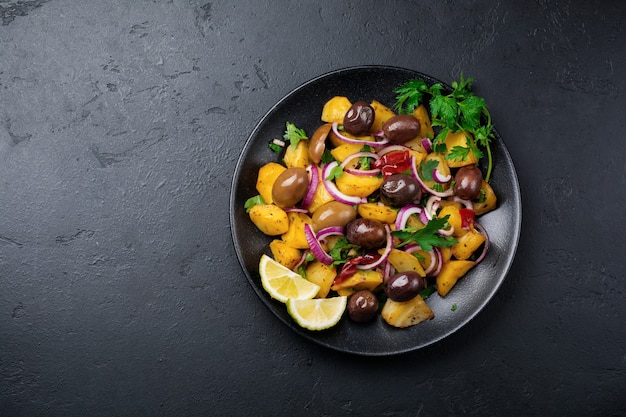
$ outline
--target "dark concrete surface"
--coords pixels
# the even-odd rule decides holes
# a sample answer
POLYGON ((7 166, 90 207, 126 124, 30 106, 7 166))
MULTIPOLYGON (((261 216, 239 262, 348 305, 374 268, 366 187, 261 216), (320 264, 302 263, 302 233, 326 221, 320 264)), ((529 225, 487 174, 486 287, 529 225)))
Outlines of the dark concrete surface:
POLYGON ((0 1, 0 416, 138 416, 143 415, 300 416, 621 416, 626 414, 625 262, 623 252, 625 217, 626 4, 619 1, 420 2, 416 1, 128 1, 43 0, 37 1, 0 1), (259 300, 241 272, 230 237, 228 203, 230 183, 241 147, 257 122, 275 102, 297 85, 330 70, 362 64, 392 65, 418 70, 451 83, 462 73, 475 78, 475 92, 485 98, 517 168, 523 199, 522 235, 513 268, 497 295, 477 317, 457 333, 425 349, 398 356, 374 358, 346 355, 312 344, 287 329, 259 300))

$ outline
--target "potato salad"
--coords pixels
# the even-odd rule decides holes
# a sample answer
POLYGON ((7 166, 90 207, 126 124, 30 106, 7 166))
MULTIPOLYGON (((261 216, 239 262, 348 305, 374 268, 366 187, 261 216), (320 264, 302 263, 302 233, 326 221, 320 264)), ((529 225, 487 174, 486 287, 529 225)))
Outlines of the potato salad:
MULTIPOLYGON (((341 297, 346 298, 345 311, 334 312, 342 319, 365 323, 381 319, 392 327, 405 328, 435 317, 427 303, 430 296, 445 297, 466 274, 483 260, 489 249, 488 231, 480 225, 480 216, 497 208, 497 198, 489 182, 492 161, 488 142, 493 137, 490 117, 483 100, 471 92, 471 79, 461 78, 449 93, 439 84, 429 86, 422 79, 411 80, 396 89, 397 102, 387 105, 373 99, 366 101, 343 96, 331 96, 320 111, 320 124, 313 132, 306 132, 290 121, 285 121, 285 131, 268 145, 277 152, 277 158, 260 167, 256 181, 257 194, 246 201, 247 214, 262 234, 273 236, 267 252, 275 263, 315 285, 307 297, 314 300, 341 297)), ((309 317, 323 312, 309 312, 309 317)))

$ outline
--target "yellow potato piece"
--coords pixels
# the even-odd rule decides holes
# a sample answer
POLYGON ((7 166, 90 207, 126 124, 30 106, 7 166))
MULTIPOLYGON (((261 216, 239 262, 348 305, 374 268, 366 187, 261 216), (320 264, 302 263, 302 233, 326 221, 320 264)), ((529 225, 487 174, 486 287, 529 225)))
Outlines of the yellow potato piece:
POLYGON ((320 289, 315 298, 325 298, 329 293, 334 280, 337 275, 337 271, 335 266, 326 265, 318 261, 313 261, 306 266, 306 278, 310 281, 318 285, 320 289))
POLYGON ((385 303, 381 312, 381 316, 389 325, 400 328, 404 328, 418 324, 426 320, 434 318, 434 313, 419 294, 409 301, 399 302, 388 299, 385 303))
POLYGON ((385 121, 396 115, 394 111, 389 108, 376 100, 374 100, 369 104, 374 108, 375 114, 375 119, 372 125, 370 130, 375 133, 380 130, 382 130, 382 126, 385 121))
POLYGON ((302 140, 294 147, 290 144, 286 149, 285 154, 283 160, 286 166, 290 168, 295 167, 305 168, 312 163, 309 155, 308 146, 308 140, 302 140))
POLYGON ((357 291, 360 290, 367 290, 374 291, 377 287, 383 283, 383 278, 382 273, 376 270, 361 270, 363 271, 358 271, 353 275, 342 282, 331 287, 332 291, 351 290, 357 291))
POLYGON ((456 259, 465 260, 469 258, 486 240, 485 236, 484 236, 474 229, 473 228, 462 236, 457 239, 458 243, 452 245, 451 249, 451 253, 456 259))
POLYGON ((331 201, 334 201, 334 197, 330 194, 326 188, 323 183, 322 172, 321 168, 317 167, 318 173, 319 182, 310 205, 309 205, 308 209, 310 213, 314 213, 318 208, 327 203, 331 201))
POLYGON ((483 180, 481 184, 481 189, 484 193, 484 201, 478 202, 474 201, 474 210, 476 215, 481 215, 490 211, 496 208, 497 204, 497 198, 493 189, 487 182, 483 180))
POLYGON ((453 287, 454 287, 458 280, 462 278, 475 264, 473 261, 461 260, 451 260, 443 264, 442 269, 436 277, 437 292, 441 297, 445 297, 453 287))
POLYGON ((287 169, 284 166, 275 162, 270 162, 260 167, 257 178, 256 189, 267 204, 273 204, 272 192, 273 184, 281 173, 287 169))
POLYGON ((391 224, 395 222, 397 215, 398 211, 390 207, 383 204, 375 203, 364 203, 358 205, 358 214, 364 218, 378 221, 382 223, 391 224))
POLYGON ((422 103, 413 111, 413 114, 420 123, 420 129, 419 138, 434 138, 434 131, 431 122, 430 117, 426 108, 422 103))
POLYGON ((360 151, 364 146, 360 144, 355 144, 343 143, 338 146, 332 149, 330 152, 333 157, 341 163, 349 156, 360 151))
MULTIPOLYGON (((446 136, 444 141, 446 145, 447 150, 445 155, 447 156, 455 146, 467 148, 469 147, 467 137, 468 133, 461 131, 453 133, 450 131, 446 136)), ((478 159, 471 150, 465 160, 456 160, 446 159, 447 163, 450 168, 458 168, 466 165, 475 164, 478 162, 478 159)))
POLYGON ((249 212, 250 218, 260 231, 261 230, 264 234, 272 236, 279 235, 287 232, 291 226, 286 212, 279 207, 275 205, 268 204, 262 205, 259 204, 252 207, 249 212))
POLYGON ((453 232, 453 236, 457 237, 465 235, 469 231, 462 227, 462 218, 460 214, 459 207, 456 205, 445 205, 440 211, 437 217, 440 219, 446 216, 449 216, 447 222, 454 228, 453 232))
POLYGON ((424 270, 421 264, 417 258, 413 255, 402 250, 396 249, 392 249, 387 261, 395 268, 397 272, 408 272, 412 271, 423 277, 426 275, 424 270))
POLYGON ((312 224, 312 219, 307 214, 298 212, 291 212, 289 215, 289 229, 280 237, 284 242, 291 247, 298 249, 307 249, 309 248, 304 231, 304 224, 312 224))
POLYGON ((371 194, 379 189, 384 179, 377 176, 359 176, 344 172, 335 180, 336 187, 343 193, 350 196, 367 197, 371 194))
POLYGON ((286 267, 291 270, 296 266, 300 259, 302 254, 299 249, 293 248, 288 245, 283 241, 278 239, 274 239, 269 245, 274 259, 282 265, 286 267))
POLYGON ((321 120, 327 123, 331 123, 336 122, 342 124, 346 113, 352 104, 348 98, 343 96, 335 96, 326 102, 322 110, 321 120))

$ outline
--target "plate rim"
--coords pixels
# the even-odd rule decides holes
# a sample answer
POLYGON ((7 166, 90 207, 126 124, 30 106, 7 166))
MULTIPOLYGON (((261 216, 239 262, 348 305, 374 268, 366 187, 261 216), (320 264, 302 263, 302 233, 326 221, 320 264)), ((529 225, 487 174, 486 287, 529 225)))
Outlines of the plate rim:
POLYGON ((389 356, 402 354, 415 351, 432 345, 452 335, 464 327, 478 315, 493 298, 498 291, 509 274, 517 252, 521 233, 522 217, 522 196, 516 169, 509 151, 496 128, 493 129, 500 148, 512 170, 510 187, 514 196, 515 207, 513 211, 514 217, 512 232, 513 238, 509 243, 511 250, 505 254, 505 259, 501 260, 505 265, 497 284, 493 286, 474 311, 450 330, 424 343, 400 349, 391 350, 369 351, 353 350, 337 346, 315 337, 318 333, 299 328, 285 317, 278 314, 274 311, 275 306, 264 295, 261 288, 257 286, 250 272, 244 263, 242 251, 235 227, 235 208, 236 196, 234 192, 239 181, 241 172, 250 148, 255 141, 259 132, 265 124, 281 107, 288 100, 303 90, 316 83, 327 78, 361 71, 387 71, 402 72, 412 77, 421 77, 429 81, 441 83, 447 89, 453 89, 450 85, 431 75, 412 69, 389 65, 358 65, 344 67, 332 70, 311 78, 292 89, 285 94, 265 112, 248 135, 242 147, 236 164, 231 183, 229 202, 229 224, 232 242, 235 250, 238 262, 248 282, 256 294, 275 317, 301 336, 317 344, 336 351, 362 356, 389 356))

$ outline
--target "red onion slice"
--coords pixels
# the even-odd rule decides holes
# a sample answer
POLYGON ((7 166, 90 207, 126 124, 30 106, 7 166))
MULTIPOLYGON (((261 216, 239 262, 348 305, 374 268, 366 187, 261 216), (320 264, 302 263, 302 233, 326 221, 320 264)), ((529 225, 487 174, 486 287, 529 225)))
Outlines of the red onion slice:
POLYGON ((309 207, 312 201, 318 186, 319 182, 319 173, 316 165, 307 165, 306 170, 309 175, 309 182, 305 196, 302 202, 301 207, 305 209, 309 207))
POLYGON ((375 153, 369 152, 356 152, 356 153, 349 155, 340 165, 344 171, 349 173, 353 175, 362 176, 372 176, 377 175, 382 171, 379 169, 374 169, 364 170, 354 169, 346 166, 354 159, 366 157, 376 160, 380 159, 380 156, 375 153))
POLYGON ((414 155, 411 155, 411 171, 412 175, 420 184, 424 190, 433 195, 440 197, 446 197, 450 196, 454 194, 453 188, 450 188, 444 192, 439 192, 434 190, 426 185, 419 175, 417 169, 417 167, 414 155))
POLYGON ((447 228, 443 229, 440 229, 436 232, 440 235, 445 236, 452 236, 454 233, 455 228, 451 225, 447 228))
POLYGON ((324 166, 322 173, 323 181, 324 185, 331 196, 336 200, 345 204, 353 205, 357 204, 366 203, 368 199, 355 196, 350 196, 345 194, 340 191, 332 181, 326 179, 329 175, 330 171, 334 168, 338 166, 338 162, 334 161, 324 166))
POLYGON ((401 208, 396 218, 395 227, 396 230, 401 230, 405 228, 409 217, 414 214, 419 214, 423 211, 421 207, 413 205, 408 205, 401 208))
POLYGON ((476 260, 475 263, 476 265, 480 263, 485 257, 489 249, 490 243, 490 239, 488 234, 485 228, 480 224, 476 222, 474 222, 474 226, 484 237, 485 235, 485 240, 482 253, 480 255, 476 260))
POLYGON ((292 207, 283 209, 285 212, 290 213, 294 212, 301 213, 308 213, 308 210, 304 208, 292 207))
POLYGON ((359 176, 375 176, 379 174, 380 174, 381 170, 379 169, 365 170, 354 169, 350 168, 346 168, 344 171, 352 175, 359 176))
POLYGON ((380 258, 373 262, 369 264, 362 264, 355 266, 360 270, 370 270, 375 268, 381 265, 386 262, 393 248, 393 239, 389 225, 385 224, 385 228, 387 235, 386 247, 383 253, 380 258))
POLYGON ((423 146, 427 153, 431 153, 432 151, 432 141, 428 138, 422 138, 421 142, 423 146))
POLYGON ((441 197, 436 196, 432 195, 428 199, 424 210, 427 220, 428 221, 435 217, 437 209, 439 208, 440 204, 441 197))
POLYGON ((385 146, 389 142, 385 137, 380 141, 370 141, 366 140, 356 139, 349 138, 341 134, 338 129, 338 122, 333 122, 332 127, 333 132, 337 138, 344 142, 352 144, 356 144, 367 145, 377 147, 385 146))
POLYGON ((297 272, 298 268, 305 263, 305 262, 307 255, 308 252, 307 251, 303 251, 301 256, 297 263, 296 264, 292 269, 293 271, 297 272))
POLYGON ((437 268, 430 272, 430 276, 428 272, 426 276, 433 277, 437 276, 440 272, 442 268, 443 264, 443 257, 439 248, 435 247, 433 250, 434 251, 437 258, 437 268))
POLYGON ((332 226, 320 230, 317 232, 315 236, 318 241, 322 241, 326 239, 328 237, 334 235, 344 236, 344 228, 340 226, 332 226))
POLYGON ((377 154, 380 158, 386 154, 393 152, 400 152, 410 150, 410 148, 406 146, 398 144, 396 145, 392 145, 386 146, 377 152, 377 154))
POLYGON ((313 230, 310 224, 305 223, 304 228, 305 237, 311 251, 315 257, 317 259, 321 262, 326 265, 330 265, 333 261, 332 257, 325 252, 320 243, 317 239, 313 230))
MULTIPOLYGON (((434 248, 429 251, 424 251, 429 254, 430 258, 430 262, 428 266, 424 270, 425 274, 427 275, 432 272, 435 267, 437 263, 437 255, 435 254, 435 250, 434 248)), ((405 252, 409 253, 413 253, 419 250, 423 250, 419 244, 410 244, 404 247, 405 252)))
POLYGON ((440 184, 444 184, 449 182, 452 178, 452 177, 451 173, 446 176, 442 175, 436 167, 432 172, 433 180, 436 182, 440 184))
POLYGON ((458 202, 462 204, 465 208, 469 209, 474 210, 474 205, 472 201, 463 199, 457 196, 455 196, 451 199, 455 202, 458 202))

